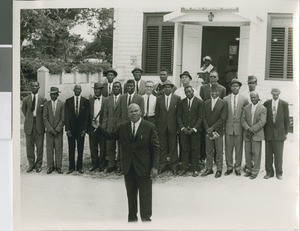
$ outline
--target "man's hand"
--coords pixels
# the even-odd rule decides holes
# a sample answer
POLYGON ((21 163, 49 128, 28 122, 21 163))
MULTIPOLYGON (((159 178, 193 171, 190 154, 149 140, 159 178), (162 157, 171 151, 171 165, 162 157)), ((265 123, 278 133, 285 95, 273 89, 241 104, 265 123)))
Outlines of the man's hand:
POLYGON ((151 179, 153 179, 157 176, 158 172, 158 171, 154 166, 151 170, 150 175, 151 179))
POLYGON ((252 130, 254 129, 249 128, 248 127, 247 132, 249 132, 249 134, 254 135, 256 133, 252 130))
POLYGON ((95 120, 92 120, 92 125, 96 130, 100 125, 99 121, 95 120))
POLYGON ((182 133, 184 134, 188 134, 188 129, 185 127, 184 126, 181 130, 182 133))
POLYGON ((67 136, 70 137, 72 136, 72 134, 70 130, 67 131, 67 136))
POLYGON ((86 133, 87 132, 83 131, 81 133, 81 137, 84 137, 86 133))
POLYGON ((209 128, 205 131, 209 134, 210 134, 215 130, 211 127, 209 128))
POLYGON ((55 137, 58 133, 56 130, 53 130, 52 132, 55 137))

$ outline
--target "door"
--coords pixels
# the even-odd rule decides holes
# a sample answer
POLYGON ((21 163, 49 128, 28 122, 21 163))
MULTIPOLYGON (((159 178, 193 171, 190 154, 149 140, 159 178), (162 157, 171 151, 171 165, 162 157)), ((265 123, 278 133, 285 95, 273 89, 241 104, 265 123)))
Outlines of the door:
POLYGON ((227 88, 227 85, 225 75, 225 69, 228 63, 229 56, 233 58, 234 65, 238 66, 239 43, 240 31, 240 27, 203 27, 202 48, 201 63, 203 63, 203 58, 207 55, 213 59, 212 64, 216 67, 219 74, 219 83, 227 88))

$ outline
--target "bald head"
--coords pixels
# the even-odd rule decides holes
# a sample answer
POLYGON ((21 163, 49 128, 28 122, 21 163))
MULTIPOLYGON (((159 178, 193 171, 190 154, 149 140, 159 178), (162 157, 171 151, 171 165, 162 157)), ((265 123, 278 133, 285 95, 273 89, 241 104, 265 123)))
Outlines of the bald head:
POLYGON ((77 85, 79 84, 75 85, 73 90, 75 95, 75 96, 79 96, 80 95, 82 90, 81 85, 77 85))
POLYGON ((139 106, 140 105, 138 105, 134 103, 130 104, 127 108, 128 118, 129 116, 130 121, 134 122, 135 124, 141 117, 141 110, 139 106))
POLYGON ((250 94, 250 98, 252 103, 255 105, 257 104, 259 100, 259 96, 258 92, 254 91, 253 90, 250 94))

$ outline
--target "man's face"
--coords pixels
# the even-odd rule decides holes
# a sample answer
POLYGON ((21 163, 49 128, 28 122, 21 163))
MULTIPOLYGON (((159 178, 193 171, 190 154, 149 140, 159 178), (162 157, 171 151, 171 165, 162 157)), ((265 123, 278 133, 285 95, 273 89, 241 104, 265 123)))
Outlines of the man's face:
POLYGON ((209 66, 210 62, 210 60, 206 60, 208 59, 204 60, 204 64, 207 66, 209 66))
POLYGON ((220 90, 215 90, 211 91, 211 95, 213 99, 214 97, 214 99, 218 97, 220 92, 218 91, 220 90))
POLYGON ((279 98, 280 93, 272 93, 272 97, 275 101, 276 100, 279 98))
POLYGON ((164 89, 165 96, 166 94, 167 96, 171 94, 172 90, 172 86, 170 85, 165 85, 163 89, 164 89))
POLYGON ((188 99, 192 99, 194 95, 194 92, 192 88, 186 88, 185 90, 185 94, 188 99))
POLYGON ((113 86, 112 90, 114 95, 117 96, 119 93, 120 95, 121 87, 120 83, 114 83, 113 86))
POLYGON ((31 91, 33 94, 37 94, 39 89, 39 83, 37 82, 32 82, 31 85, 31 91))
POLYGON ((134 104, 131 104, 128 108, 128 116, 130 120, 131 121, 135 123, 136 122, 141 118, 141 111, 138 105, 134 104))
POLYGON ((184 74, 181 78, 182 85, 183 84, 184 84, 188 85, 191 81, 189 77, 185 75, 184 74))
POLYGON ((82 87, 77 85, 75 86, 73 91, 74 91, 75 96, 79 96, 80 95, 82 90, 81 88, 82 87))
POLYGON ((50 93, 50 97, 52 101, 56 101, 58 97, 59 94, 57 92, 55 93, 50 93))
POLYGON ((161 82, 165 82, 167 80, 168 76, 168 72, 166 71, 160 71, 160 78, 161 82))
POLYGON ((140 80, 142 75, 141 71, 137 70, 135 71, 133 72, 135 73, 133 73, 135 81, 139 81, 140 80))
POLYGON ((259 99, 259 98, 257 94, 250 94, 251 102, 255 105, 258 103, 259 99))
POLYGON ((100 96, 102 92, 102 88, 94 88, 94 92, 95 96, 100 97, 100 96))
POLYGON ((211 84, 216 83, 217 83, 217 82, 219 78, 217 73, 215 72, 211 72, 213 73, 210 73, 209 79, 211 84))
POLYGON ((110 72, 108 72, 106 77, 108 82, 108 83, 112 83, 115 77, 114 73, 110 72))
POLYGON ((135 89, 134 90, 135 87, 133 83, 127 83, 126 86, 127 84, 127 89, 129 94, 132 94, 133 93, 135 89))
POLYGON ((238 83, 233 83, 230 88, 233 94, 236 95, 240 92, 239 91, 240 87, 238 83))
POLYGON ((146 94, 148 95, 152 94, 154 84, 151 82, 147 82, 146 85, 146 94))
POLYGON ((249 81, 248 83, 249 91, 255 91, 257 85, 257 81, 249 81))

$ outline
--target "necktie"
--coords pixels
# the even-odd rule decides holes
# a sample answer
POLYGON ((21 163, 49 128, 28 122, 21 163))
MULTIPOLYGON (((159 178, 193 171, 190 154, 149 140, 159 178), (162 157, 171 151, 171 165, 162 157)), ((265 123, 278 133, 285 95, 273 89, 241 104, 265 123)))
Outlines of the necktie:
POLYGON ((234 116, 236 113, 236 95, 234 95, 234 116))
POLYGON ((55 101, 53 101, 53 108, 52 106, 53 110, 53 114, 55 117, 56 106, 55 101))
POLYGON ((131 95, 129 95, 128 103, 128 107, 131 103, 131 95))
POLYGON ((116 108, 117 100, 117 96, 115 96, 114 105, 116 108))
POLYGON ((100 97, 95 97, 95 100, 100 100, 100 97))
POLYGON ((137 80, 136 83, 136 92, 139 93, 138 82, 137 80))
POLYGON ((191 101, 192 100, 188 99, 188 107, 190 111, 191 105, 191 101))
POLYGON ((78 108, 78 96, 76 96, 76 100, 75 111, 76 116, 78 116, 79 113, 78 108))
POLYGON ((33 97, 31 111, 33 112, 35 109, 36 100, 35 93, 33 97))
POLYGON ((276 108, 274 103, 272 110, 273 120, 274 124, 275 123, 276 117, 276 108))
POLYGON ((132 134, 133 139, 135 136, 135 123, 133 123, 132 134))
POLYGON ((212 105, 211 109, 213 112, 215 101, 215 99, 212 99, 212 105))
POLYGON ((109 84, 109 94, 111 94, 111 84, 109 84))
POLYGON ((146 114, 147 118, 149 115, 149 107, 150 95, 148 95, 147 101, 146 114))
POLYGON ((169 97, 167 95, 166 105, 166 109, 169 110, 169 106, 168 101, 169 97))

